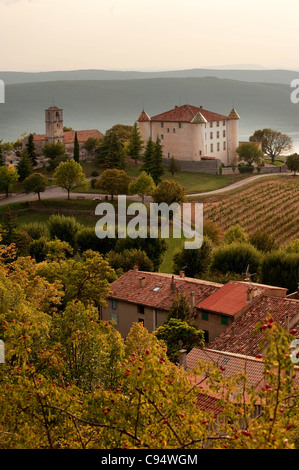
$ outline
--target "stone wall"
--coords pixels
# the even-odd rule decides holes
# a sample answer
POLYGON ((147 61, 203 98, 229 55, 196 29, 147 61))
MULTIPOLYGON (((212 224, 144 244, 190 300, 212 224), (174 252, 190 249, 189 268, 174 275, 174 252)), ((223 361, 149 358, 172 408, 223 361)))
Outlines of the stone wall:
MULTIPOLYGON (((209 174, 219 174, 219 169, 221 165, 222 164, 220 160, 202 160, 200 161, 177 161, 180 165, 181 169, 181 171, 190 172, 202 173, 209 174)), ((169 160, 163 160, 163 165, 167 168, 169 164, 169 160)))

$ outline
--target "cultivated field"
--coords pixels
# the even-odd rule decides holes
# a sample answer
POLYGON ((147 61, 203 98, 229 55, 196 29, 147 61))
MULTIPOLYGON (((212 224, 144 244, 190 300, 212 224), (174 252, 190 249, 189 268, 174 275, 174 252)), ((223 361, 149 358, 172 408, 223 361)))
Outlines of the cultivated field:
POLYGON ((249 234, 257 230, 262 230, 274 236, 277 242, 281 244, 287 242, 290 238, 299 237, 299 178, 288 176, 266 181, 253 185, 249 188, 239 189, 237 193, 219 197, 213 197, 205 199, 204 204, 204 218, 209 219, 217 223, 224 231, 234 224, 238 223, 244 227, 249 234))

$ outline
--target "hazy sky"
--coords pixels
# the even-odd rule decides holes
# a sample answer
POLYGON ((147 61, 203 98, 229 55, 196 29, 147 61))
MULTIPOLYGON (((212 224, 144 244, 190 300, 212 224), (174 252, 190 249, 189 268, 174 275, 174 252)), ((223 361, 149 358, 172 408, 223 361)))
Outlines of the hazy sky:
POLYGON ((85 69, 150 70, 166 70, 237 64, 256 64, 269 68, 280 68, 299 69, 298 32, 299 0, 143 0, 0 0, 0 70, 34 71, 85 69))

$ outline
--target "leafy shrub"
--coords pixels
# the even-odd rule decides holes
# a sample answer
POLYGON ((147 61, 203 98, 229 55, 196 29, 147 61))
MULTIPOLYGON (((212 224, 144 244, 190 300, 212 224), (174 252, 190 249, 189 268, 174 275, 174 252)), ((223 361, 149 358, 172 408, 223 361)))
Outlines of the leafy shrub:
POLYGON ((86 227, 77 231, 75 238, 75 245, 78 250, 82 253, 88 250, 96 251, 102 254, 106 254, 106 253, 114 248, 117 239, 107 237, 103 239, 98 238, 95 232, 95 229, 90 227, 86 227))
POLYGON ((82 227, 73 216, 66 216, 58 214, 53 214, 55 215, 51 215, 48 221, 48 228, 50 237, 52 240, 56 238, 62 241, 67 241, 73 248, 75 245, 75 238, 76 234, 82 227))
POLYGON ((212 258, 211 271, 219 271, 223 273, 230 272, 240 274, 245 273, 249 264, 251 274, 252 273, 257 273, 261 260, 261 255, 259 251, 249 243, 242 243, 234 242, 230 244, 225 244, 217 248, 213 251, 212 258))
POLYGON ((286 288, 289 290, 289 294, 298 291, 299 267, 299 253, 286 253, 279 249, 279 251, 267 254, 264 258, 261 264, 261 282, 267 284, 286 288))
POLYGON ((26 232, 33 240, 37 240, 43 237, 47 238, 49 234, 47 226, 43 223, 39 222, 31 222, 33 223, 23 224, 19 227, 26 232))

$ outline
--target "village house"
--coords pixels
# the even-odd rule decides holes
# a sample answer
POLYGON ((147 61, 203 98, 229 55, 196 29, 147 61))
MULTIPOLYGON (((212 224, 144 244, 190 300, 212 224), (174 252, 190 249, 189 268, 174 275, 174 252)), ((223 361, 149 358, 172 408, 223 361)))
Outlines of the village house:
MULTIPOLYGON (((67 131, 64 130, 63 119, 63 109, 59 108, 56 106, 52 106, 45 110, 45 134, 34 134, 34 141, 36 153, 40 156, 42 154, 42 150, 45 145, 49 143, 55 143, 59 142, 63 144, 69 154, 73 154, 74 150, 75 131, 71 130, 67 131)), ((92 130, 81 130, 77 131, 77 137, 81 154, 84 155, 84 143, 91 137, 99 140, 104 136, 99 130, 94 129, 92 130)), ((22 145, 23 149, 28 141, 28 136, 23 139, 22 145)))
MULTIPOLYGON (((148 331, 152 332, 166 321, 170 309, 175 298, 175 293, 184 293, 192 311, 198 328, 204 331, 206 345, 213 344, 213 349, 226 349, 227 338, 232 342, 241 343, 237 352, 243 354, 254 355, 258 344, 246 347, 253 331, 254 325, 267 316, 268 312, 273 314, 273 318, 283 324, 288 314, 288 325, 291 329, 294 323, 299 319, 299 301, 286 297, 287 289, 244 281, 230 281, 226 285, 185 277, 184 270, 178 275, 137 271, 137 268, 127 272, 111 284, 107 307, 103 308, 101 313, 102 319, 108 321, 112 320, 123 337, 127 335, 134 322, 142 322, 148 331), (214 341, 229 334, 223 341, 223 348, 215 346, 214 341), (238 342, 240 334, 246 335, 238 342)), ((235 352, 233 348, 227 351, 235 352)))
POLYGON ((234 108, 227 116, 222 114, 216 113, 206 110, 202 106, 197 107, 186 104, 182 106, 177 106, 173 109, 151 117, 143 109, 137 121, 141 137, 145 143, 150 138, 154 141, 159 138, 163 147, 163 156, 166 160, 172 157, 179 161, 187 161, 198 162, 210 159, 221 161, 225 165, 229 165, 236 164, 238 158, 236 150, 239 146, 239 139, 238 122, 240 117, 234 108))

